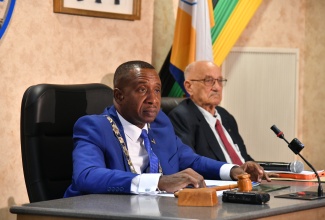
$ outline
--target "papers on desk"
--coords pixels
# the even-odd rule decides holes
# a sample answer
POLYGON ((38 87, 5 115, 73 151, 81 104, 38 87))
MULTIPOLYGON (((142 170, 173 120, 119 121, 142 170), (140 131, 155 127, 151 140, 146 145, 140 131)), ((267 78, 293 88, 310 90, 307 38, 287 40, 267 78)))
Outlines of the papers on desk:
MULTIPOLYGON (((302 171, 301 173, 297 173, 282 171, 264 171, 267 172, 273 172, 279 174, 279 177, 273 177, 270 179, 275 180, 283 180, 300 181, 316 181, 317 183, 317 178, 315 173, 312 171, 302 171)), ((322 182, 325 182, 325 172, 324 170, 320 170, 318 171, 317 171, 320 178, 322 182)))

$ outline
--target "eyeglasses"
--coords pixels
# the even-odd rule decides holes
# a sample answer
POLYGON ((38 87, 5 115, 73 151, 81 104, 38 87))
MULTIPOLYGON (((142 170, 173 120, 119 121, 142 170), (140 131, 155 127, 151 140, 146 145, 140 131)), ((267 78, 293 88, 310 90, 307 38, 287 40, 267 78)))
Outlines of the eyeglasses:
POLYGON ((207 78, 198 80, 194 79, 189 80, 191 81, 195 81, 202 82, 205 84, 203 85, 210 86, 214 86, 216 81, 218 82, 219 86, 223 87, 224 86, 226 85, 227 79, 219 78, 217 79, 210 77, 207 78))

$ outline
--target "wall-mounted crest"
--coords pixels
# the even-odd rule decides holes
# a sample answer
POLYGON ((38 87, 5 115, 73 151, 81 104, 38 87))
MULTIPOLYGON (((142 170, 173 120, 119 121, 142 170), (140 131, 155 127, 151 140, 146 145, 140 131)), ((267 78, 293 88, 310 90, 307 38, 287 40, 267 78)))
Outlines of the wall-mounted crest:
POLYGON ((7 28, 12 15, 16 0, 0 0, 0 39, 1 39, 5 32, 5 31, 7 28))

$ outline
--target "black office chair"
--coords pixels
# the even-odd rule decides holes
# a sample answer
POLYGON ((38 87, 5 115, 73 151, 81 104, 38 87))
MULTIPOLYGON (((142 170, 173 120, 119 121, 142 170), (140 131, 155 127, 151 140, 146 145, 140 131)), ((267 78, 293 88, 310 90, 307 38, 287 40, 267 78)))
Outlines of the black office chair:
POLYGON ((113 90, 104 84, 95 84, 60 85, 48 84, 41 84, 32 86, 27 89, 23 96, 21 108, 21 147, 23 168, 26 186, 30 202, 34 202, 62 198, 67 187, 71 184, 72 174, 72 154, 73 144, 72 139, 73 125, 79 117, 89 114, 97 114, 103 112, 104 108, 113 103, 113 90))
POLYGON ((179 103, 185 99, 186 98, 180 97, 162 97, 161 100, 161 108, 163 112, 167 115, 168 115, 171 110, 176 107, 179 103))

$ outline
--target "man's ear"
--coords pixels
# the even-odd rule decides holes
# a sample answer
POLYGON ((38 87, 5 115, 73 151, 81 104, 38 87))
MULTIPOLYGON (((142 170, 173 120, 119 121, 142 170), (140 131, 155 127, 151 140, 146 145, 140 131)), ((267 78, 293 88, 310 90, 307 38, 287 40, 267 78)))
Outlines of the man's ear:
POLYGON ((114 90, 114 97, 115 101, 119 104, 123 101, 124 98, 123 93, 120 89, 116 88, 114 90))
POLYGON ((184 87, 188 94, 191 95, 192 93, 192 84, 187 80, 185 80, 184 83, 184 87))

